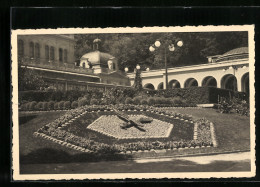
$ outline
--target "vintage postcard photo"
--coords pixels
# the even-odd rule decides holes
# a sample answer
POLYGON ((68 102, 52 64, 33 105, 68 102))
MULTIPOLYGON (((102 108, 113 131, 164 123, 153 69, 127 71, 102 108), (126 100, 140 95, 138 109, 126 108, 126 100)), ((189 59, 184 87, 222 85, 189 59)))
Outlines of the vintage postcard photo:
POLYGON ((30 180, 111 179, 154 179, 169 178, 190 179, 209 178, 254 177, 256 169, 255 162, 255 89, 254 85, 255 69, 254 25, 242 25, 240 26, 206 26, 122 28, 103 28, 12 30, 11 34, 12 56, 12 118, 13 122, 12 135, 12 167, 14 180, 30 180))

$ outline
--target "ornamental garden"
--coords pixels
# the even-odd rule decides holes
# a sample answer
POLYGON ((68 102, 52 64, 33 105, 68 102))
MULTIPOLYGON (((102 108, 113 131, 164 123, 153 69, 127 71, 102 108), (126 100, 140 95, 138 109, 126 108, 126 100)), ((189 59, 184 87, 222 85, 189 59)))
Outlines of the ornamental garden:
MULTIPOLYGON (((65 92, 57 91, 50 91, 20 92, 20 122, 21 130, 20 134, 21 150, 21 163, 28 163, 34 159, 39 159, 39 143, 44 148, 49 144, 55 144, 56 151, 59 149, 65 150, 74 154, 87 154, 81 157, 87 157, 88 154, 95 155, 97 159, 99 158, 116 159, 119 154, 121 158, 136 157, 150 157, 184 155, 209 154, 215 152, 225 152, 237 150, 245 150, 249 149, 249 143, 242 138, 248 138, 249 126, 249 105, 244 95, 214 88, 199 88, 179 89, 183 91, 156 91, 112 88, 103 92, 98 90, 94 90, 85 92, 77 91, 69 91, 65 92), (221 96, 214 108, 206 109, 197 106, 197 102, 208 103, 216 92, 221 96), (240 138, 236 133, 235 127, 241 127, 240 138), (26 145, 26 136, 30 137, 31 142, 26 145), (243 142, 239 144, 238 139, 243 142), (23 131, 22 128, 29 128, 23 131), (215 89, 214 93, 211 89, 215 89)), ((41 155, 48 154, 43 151, 41 155)), ((42 155, 41 159, 45 159, 42 155)))

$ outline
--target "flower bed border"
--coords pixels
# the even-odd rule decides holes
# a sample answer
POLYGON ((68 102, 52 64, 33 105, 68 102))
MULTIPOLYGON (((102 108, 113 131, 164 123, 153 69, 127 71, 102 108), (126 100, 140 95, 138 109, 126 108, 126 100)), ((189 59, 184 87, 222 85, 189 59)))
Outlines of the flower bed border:
MULTIPOLYGON (((54 138, 42 132, 46 126, 48 129, 50 125, 53 128, 57 128, 59 129, 73 122, 74 120, 87 113, 105 111, 103 112, 110 111, 114 111, 109 106, 97 107, 93 106, 95 107, 84 106, 73 110, 71 110, 64 115, 50 123, 44 126, 34 133, 35 136, 40 136, 61 144, 62 145, 68 145, 68 147, 72 148, 79 151, 86 152, 95 152, 91 150, 83 147, 71 144, 71 143, 54 138)), ((133 110, 129 109, 126 111, 149 111, 153 113, 154 113, 181 120, 186 122, 193 123, 194 123, 190 115, 185 115, 173 112, 170 112, 162 111, 154 107, 144 106, 139 107, 141 108, 134 107, 133 110)), ((164 148, 156 150, 160 152, 160 151, 165 150, 170 150, 199 148, 217 146, 216 139, 214 131, 213 123, 210 124, 211 134, 210 143, 197 142, 196 146, 189 145, 191 146, 185 146, 185 144, 190 143, 191 145, 191 142, 182 142, 181 147, 171 147, 171 149, 164 149, 164 148), (203 146, 206 144, 208 146, 203 146)), ((120 151, 120 149, 122 145, 116 145, 119 147, 111 147, 111 150, 118 153, 125 154, 139 152, 145 152, 154 151, 154 149, 144 150, 132 150, 128 151, 126 150, 131 148, 127 147, 122 151, 120 151)), ((166 143, 172 143, 174 144, 174 140, 173 142, 170 141, 166 143)), ((104 147, 104 145, 110 147, 106 144, 102 144, 104 147)), ((81 138, 83 137, 79 137, 75 136, 77 138, 81 138)), ((125 111, 123 110, 121 109, 121 111, 125 111)), ((176 142, 178 143, 178 141, 175 141, 176 142)), ((67 133, 69 132, 64 132, 67 133)))

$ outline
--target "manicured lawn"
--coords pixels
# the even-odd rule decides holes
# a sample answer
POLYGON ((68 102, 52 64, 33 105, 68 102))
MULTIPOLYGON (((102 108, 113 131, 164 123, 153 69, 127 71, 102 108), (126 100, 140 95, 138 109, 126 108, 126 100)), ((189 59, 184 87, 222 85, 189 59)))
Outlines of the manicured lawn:
POLYGON ((214 123, 215 130, 218 144, 218 148, 213 149, 217 152, 222 151, 236 151, 240 150, 242 151, 251 149, 250 148, 250 121, 249 117, 243 116, 241 116, 237 114, 225 114, 217 113, 215 109, 208 109, 204 108, 200 109, 180 108, 178 109, 173 109, 174 111, 191 115, 196 119, 205 117, 205 118, 214 123))
MULTIPOLYGON (((106 155, 95 155, 88 153, 83 153, 60 145, 51 141, 40 138, 33 137, 33 133, 37 131, 41 127, 49 123, 58 118, 66 112, 43 112, 41 113, 25 113, 19 114, 19 122, 20 120, 19 129, 19 140, 20 162, 22 164, 26 164, 57 163, 83 162, 89 161, 107 160, 106 155)), ((109 160, 114 160, 127 159, 132 156, 121 156, 119 155, 112 158, 109 158, 109 160)))

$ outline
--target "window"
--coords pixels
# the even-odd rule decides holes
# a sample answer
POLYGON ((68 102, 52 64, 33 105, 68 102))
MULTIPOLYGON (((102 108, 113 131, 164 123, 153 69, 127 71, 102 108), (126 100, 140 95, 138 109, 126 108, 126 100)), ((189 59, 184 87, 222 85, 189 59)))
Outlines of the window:
POLYGON ((49 46, 47 45, 45 45, 45 57, 48 62, 50 60, 49 56, 50 58, 49 53, 49 46))
POLYGON ((24 54, 24 44, 23 40, 19 40, 18 43, 18 56, 23 56, 24 54))
POLYGON ((59 48, 59 61, 62 62, 63 60, 63 49, 59 48))
POLYGON ((29 53, 31 58, 34 58, 34 43, 32 42, 30 42, 29 47, 29 53))
POLYGON ((36 43, 35 46, 35 56, 38 60, 40 57, 40 48, 39 43, 36 43))
POLYGON ((83 62, 82 67, 85 68, 86 64, 85 66, 85 62, 83 62))
POLYGON ((55 57, 54 48, 52 45, 50 48, 50 60, 54 60, 55 57))
POLYGON ((68 61, 67 56, 67 49, 64 49, 64 62, 67 62, 68 61))

